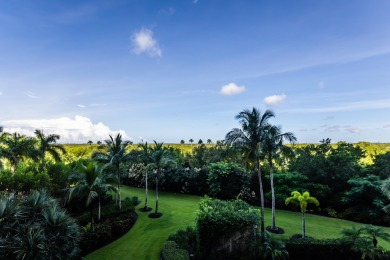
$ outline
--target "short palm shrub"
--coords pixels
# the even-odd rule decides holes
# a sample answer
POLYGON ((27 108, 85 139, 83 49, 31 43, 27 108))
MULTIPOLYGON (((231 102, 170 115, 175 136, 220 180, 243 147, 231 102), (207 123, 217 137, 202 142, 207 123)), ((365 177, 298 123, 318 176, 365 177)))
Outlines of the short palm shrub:
POLYGON ((35 191, 26 197, 16 198, 13 194, 3 195, 0 198, 0 254, 3 259, 71 259, 77 257, 79 250, 80 229, 75 220, 72 218, 60 207, 58 202, 43 191, 35 191))

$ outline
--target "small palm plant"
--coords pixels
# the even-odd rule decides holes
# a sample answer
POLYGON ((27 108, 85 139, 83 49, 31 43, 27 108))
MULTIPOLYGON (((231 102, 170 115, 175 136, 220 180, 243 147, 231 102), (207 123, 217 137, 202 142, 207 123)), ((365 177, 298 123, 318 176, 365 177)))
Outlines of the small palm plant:
POLYGON ((307 192, 307 191, 302 194, 297 191, 293 191, 291 194, 291 197, 288 197, 285 202, 286 206, 287 205, 291 203, 294 204, 299 205, 301 210, 302 216, 302 238, 306 238, 305 215, 306 210, 308 204, 314 204, 318 207, 319 206, 319 202, 318 201, 315 197, 311 197, 309 192, 307 192))

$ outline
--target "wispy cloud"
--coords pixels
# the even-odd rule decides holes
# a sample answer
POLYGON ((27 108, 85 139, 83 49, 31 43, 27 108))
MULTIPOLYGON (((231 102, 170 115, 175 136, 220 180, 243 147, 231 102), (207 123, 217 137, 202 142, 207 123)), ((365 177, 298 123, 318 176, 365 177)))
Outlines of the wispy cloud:
POLYGON ((165 8, 160 10, 159 11, 160 14, 169 15, 173 15, 175 12, 176 11, 175 8, 171 7, 167 7, 169 8, 165 8))
POLYGON ((227 96, 230 96, 239 94, 243 93, 246 89, 245 90, 245 86, 239 86, 235 83, 229 83, 229 84, 222 86, 220 90, 220 94, 227 96))
POLYGON ((275 95, 269 96, 265 98, 264 99, 265 104, 268 106, 275 106, 281 103, 286 97, 285 93, 280 95, 275 95))
POLYGON ((192 2, 195 4, 197 4, 199 0, 193 0, 192 2))
POLYGON ((341 128, 339 125, 330 126, 328 125, 322 125, 321 128, 323 128, 325 133, 339 132, 341 128))
POLYGON ((311 131, 315 131, 318 129, 315 128, 311 128, 313 129, 300 129, 300 131, 305 132, 311 131))
POLYGON ((153 31, 149 29, 143 28, 133 34, 131 39, 133 46, 133 52, 138 55, 145 53, 152 57, 160 57, 162 54, 162 52, 158 45, 157 41, 153 38, 153 31))
POLYGON ((87 106, 80 104, 76 105, 81 108, 85 108, 87 106))
POLYGON ((10 120, 2 122, 2 124, 6 132, 17 132, 31 136, 33 136, 35 129, 43 129, 46 134, 58 134, 61 136, 60 143, 85 143, 90 140, 94 141, 94 142, 107 139, 109 135, 114 135, 121 133, 124 139, 130 139, 124 130, 112 130, 107 126, 101 122, 97 123, 93 123, 89 118, 81 116, 75 116, 74 119, 66 117, 51 119, 23 120, 10 120))
POLYGON ((385 124, 387 125, 383 125, 383 128, 390 128, 390 124, 385 124))
POLYGON ((347 126, 346 125, 345 130, 351 133, 357 133, 361 132, 361 129, 357 127, 347 126))
POLYGON ((33 99, 37 99, 41 97, 37 96, 32 92, 30 91, 26 91, 24 92, 23 92, 26 96, 33 99))
POLYGON ((289 112, 302 113, 321 113, 334 112, 349 111, 364 110, 368 110, 381 109, 390 108, 390 99, 383 99, 379 100, 372 100, 353 102, 335 105, 329 107, 311 108, 307 108, 289 109, 289 112))
POLYGON ((320 89, 324 89, 326 85, 325 81, 320 81, 318 84, 318 86, 320 89))

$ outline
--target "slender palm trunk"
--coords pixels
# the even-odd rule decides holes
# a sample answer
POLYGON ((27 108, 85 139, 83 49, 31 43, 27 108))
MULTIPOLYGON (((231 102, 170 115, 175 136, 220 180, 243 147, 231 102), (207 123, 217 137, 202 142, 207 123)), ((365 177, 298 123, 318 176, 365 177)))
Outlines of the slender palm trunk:
POLYGON ((275 230, 276 229, 275 216, 275 196, 274 187, 273 170, 273 166, 272 159, 269 160, 270 170, 270 183, 271 187, 272 201, 272 226, 271 228, 275 230))
POLYGON ((121 199, 120 184, 120 172, 119 167, 118 165, 117 172, 118 180, 117 189, 118 191, 117 192, 118 208, 121 209, 121 199))
POLYGON ((148 206, 147 207, 148 197, 148 174, 146 170, 145 186, 145 204, 144 209, 147 210, 148 206))
POLYGON ((94 230, 94 225, 93 210, 93 203, 91 201, 90 209, 91 221, 91 225, 93 232, 94 230))
POLYGON ((305 223, 305 214, 306 213, 302 212, 302 238, 306 238, 306 234, 305 223))
POLYGON ((98 222, 100 222, 101 216, 101 205, 100 194, 98 197, 98 222))
POLYGON ((257 162, 258 173, 259 185, 260 198, 261 206, 261 211, 260 209, 261 215, 261 233, 263 234, 265 230, 264 219, 264 196, 262 180, 261 171, 260 161, 258 159, 257 162))
POLYGON ((158 178, 160 170, 158 168, 157 172, 156 181, 156 201, 155 214, 159 213, 158 212, 158 178))

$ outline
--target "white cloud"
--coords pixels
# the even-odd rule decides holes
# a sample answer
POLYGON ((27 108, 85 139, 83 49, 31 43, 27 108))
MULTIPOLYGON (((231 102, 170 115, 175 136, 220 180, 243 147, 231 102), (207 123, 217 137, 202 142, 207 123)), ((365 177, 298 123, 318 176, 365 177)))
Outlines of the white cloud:
POLYGON ((339 132, 340 130, 340 126, 336 125, 333 126, 323 125, 320 127, 324 128, 324 132, 329 133, 335 132, 339 132))
POLYGON ((153 38, 153 31, 149 29, 143 28, 142 29, 134 33, 131 39, 131 40, 133 44, 133 52, 139 55, 143 53, 146 53, 154 58, 155 56, 160 57, 162 54, 162 52, 158 45, 157 41, 153 38))
POLYGON ((79 104, 77 106, 81 108, 85 108, 87 106, 79 104))
POLYGON ((173 15, 175 12, 176 11, 175 8, 171 7, 170 7, 168 8, 167 8, 159 10, 160 15, 161 14, 168 15, 173 15))
POLYGON ((360 128, 356 127, 347 126, 346 128, 345 126, 345 130, 346 130, 351 133, 358 133, 362 130, 360 128))
POLYGON ((35 99, 41 98, 40 97, 35 95, 33 92, 29 91, 25 91, 24 94, 30 98, 35 99))
POLYGON ((321 89, 325 88, 326 84, 325 85, 325 81, 321 81, 318 83, 318 87, 321 89))
POLYGON ((220 94, 228 96, 236 95, 241 93, 245 91, 245 86, 239 86, 235 83, 230 83, 221 87, 220 94))
POLYGON ((390 124, 387 124, 382 127, 384 128, 390 128, 390 124))
POLYGON ((60 143, 85 143, 91 140, 95 142, 108 139, 109 135, 117 135, 119 132, 125 140, 130 139, 124 130, 112 130, 101 122, 95 124, 88 118, 81 116, 75 116, 74 119, 66 117, 51 119, 23 120, 10 120, 0 123, 3 125, 6 132, 18 132, 33 137, 35 129, 42 129, 45 134, 59 134, 61 138, 60 143))
POLYGON ((264 99, 265 104, 268 106, 275 106, 281 103, 286 97, 285 93, 280 95, 275 95, 269 96, 265 98, 264 99))

